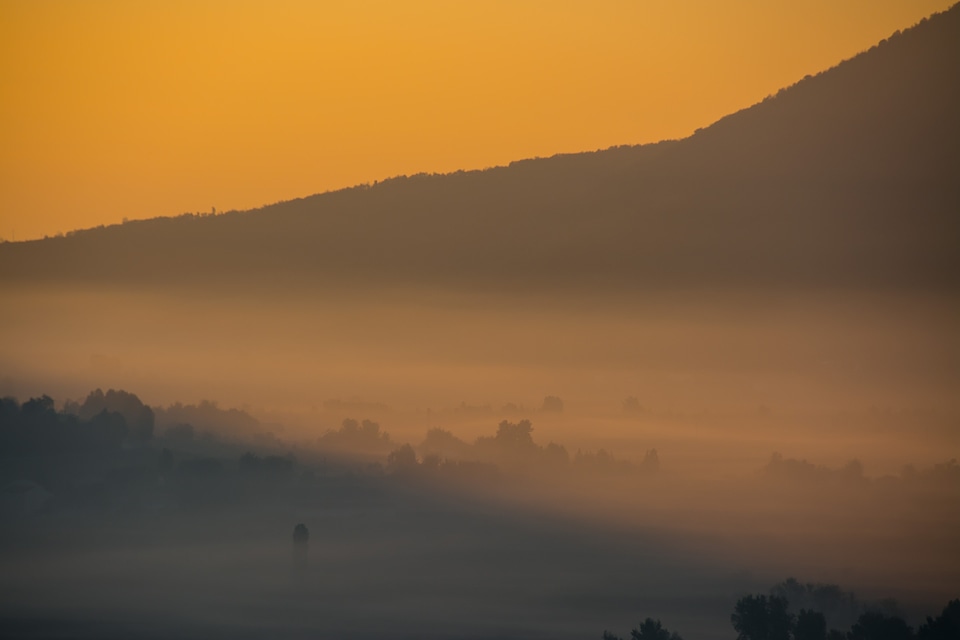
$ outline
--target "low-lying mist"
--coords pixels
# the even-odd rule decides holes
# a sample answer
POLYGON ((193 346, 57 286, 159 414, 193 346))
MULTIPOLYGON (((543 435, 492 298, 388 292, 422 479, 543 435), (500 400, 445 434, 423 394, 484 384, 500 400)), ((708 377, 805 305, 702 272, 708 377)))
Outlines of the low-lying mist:
POLYGON ((875 473, 896 473, 904 463, 935 464, 960 450, 958 395, 960 384, 960 308, 953 299, 915 294, 696 292, 636 292, 619 296, 473 295, 423 291, 319 291, 311 298, 283 294, 242 297, 171 295, 125 291, 35 291, 5 293, 0 346, 0 392, 24 399, 46 393, 60 399, 80 399, 93 388, 130 389, 152 406, 211 401, 245 410, 285 438, 310 441, 348 417, 379 419, 400 440, 416 441, 433 426, 451 429, 470 442, 502 420, 533 419, 539 439, 561 441, 574 448, 615 450, 636 458, 654 446, 687 471, 762 464, 774 450, 836 466, 858 457, 875 473), (558 399, 560 407, 544 406, 547 395, 558 399))
POLYGON ((598 414, 620 413, 625 397, 636 396, 643 408, 661 413, 786 411, 791 412, 887 410, 955 411, 960 341, 955 332, 960 310, 953 297, 905 293, 851 293, 699 291, 685 292, 631 291, 597 296, 458 294, 417 290, 318 291, 312 296, 288 294, 237 296, 143 293, 133 290, 40 290, 5 292, 1 356, 8 385, 16 383, 27 393, 62 389, 65 395, 78 395, 98 385, 136 388, 155 403, 213 398, 227 404, 293 412, 309 410, 331 400, 371 402, 402 411, 489 405, 496 410, 508 404, 537 409, 545 395, 560 395, 569 410, 598 414))
POLYGON ((4 395, 56 397, 56 408, 109 441, 111 394, 90 401, 90 389, 127 389, 152 408, 149 438, 129 417, 123 441, 79 455, 39 448, 4 463, 3 559, 6 624, 56 636, 58 620, 89 625, 89 635, 143 635, 144 624, 164 635, 326 635, 370 637, 395 629, 422 637, 590 637, 606 627, 626 628, 647 614, 662 618, 690 638, 728 638, 730 608, 740 594, 767 589, 787 576, 845 586, 869 601, 895 596, 907 617, 931 614, 957 593, 960 486, 957 458, 958 309, 952 301, 917 295, 864 295, 635 292, 632 298, 463 295, 421 291, 321 292, 310 299, 279 294, 254 298, 40 290, 6 296, 0 359, 4 395), (290 531, 301 521, 312 531, 308 568, 291 567, 290 531))

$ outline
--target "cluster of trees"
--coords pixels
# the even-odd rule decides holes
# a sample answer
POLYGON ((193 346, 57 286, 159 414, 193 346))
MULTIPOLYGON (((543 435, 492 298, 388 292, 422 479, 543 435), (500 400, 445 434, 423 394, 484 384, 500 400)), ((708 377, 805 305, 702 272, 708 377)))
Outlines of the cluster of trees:
POLYGON ((366 419, 360 421, 350 418, 343 420, 339 429, 335 430, 329 430, 319 438, 318 443, 323 447, 328 448, 375 453, 389 451, 393 445, 389 433, 382 431, 379 423, 366 419))
MULTIPOLYGON (((532 462, 545 469, 566 468, 572 465, 576 469, 586 472, 614 472, 655 471, 659 470, 659 458, 656 449, 647 450, 644 460, 639 466, 627 461, 617 459, 610 453, 603 449, 593 452, 586 452, 579 450, 571 457, 564 445, 551 442, 542 447, 536 444, 532 437, 533 427, 529 419, 513 423, 505 420, 500 423, 494 436, 480 436, 472 447, 472 453, 482 461, 499 463, 514 462, 529 466, 532 462)), ((431 440, 429 432, 425 445, 431 440)), ((451 437, 445 437, 449 443, 451 437)))
POLYGON ((837 469, 832 469, 825 466, 813 464, 805 460, 800 460, 792 458, 785 458, 779 453, 773 453, 770 460, 763 470, 764 475, 771 479, 775 479, 828 482, 832 481, 841 482, 861 482, 865 480, 862 463, 856 459, 850 460, 844 467, 837 469))
POLYGON ((454 435, 451 431, 440 428, 434 428, 427 431, 425 439, 418 448, 424 456, 436 455, 446 459, 456 460, 467 459, 473 455, 472 446, 454 435))
POLYGON ((189 404, 174 403, 165 408, 155 408, 157 427, 164 429, 164 436, 171 436, 171 430, 186 425, 192 427, 196 426, 215 433, 233 438, 242 438, 251 439, 264 432, 259 420, 242 410, 233 408, 223 410, 215 402, 204 400, 195 405, 189 404))
POLYGON ((836 629, 828 629, 826 616, 820 611, 802 609, 796 614, 790 613, 787 599, 777 596, 750 595, 738 600, 730 621, 738 633, 737 640, 955 640, 960 637, 960 600, 951 601, 937 618, 928 617, 916 633, 900 616, 877 610, 869 610, 862 613, 846 632, 836 629))
POLYGON ((767 479, 778 481, 816 483, 824 484, 865 485, 872 483, 885 487, 899 484, 937 486, 943 487, 948 486, 960 488, 960 466, 954 458, 921 470, 911 465, 904 466, 899 476, 885 476, 872 480, 865 476, 862 463, 854 458, 842 467, 835 469, 792 458, 784 458, 780 453, 774 453, 762 472, 767 479))
POLYGON ((215 449, 218 444, 249 442, 268 448, 277 448, 278 441, 262 429, 260 422, 245 412, 235 409, 221 409, 213 402, 203 401, 196 405, 173 404, 166 408, 153 408, 145 404, 133 393, 111 389, 105 392, 97 388, 81 401, 67 400, 59 412, 52 397, 45 395, 21 403, 10 397, 0 398, 0 454, 45 454, 55 452, 77 452, 146 446, 150 444, 187 450, 215 449))
POLYGON ((770 594, 790 602, 792 610, 807 609, 822 612, 831 627, 848 627, 853 625, 861 614, 867 611, 878 611, 892 615, 898 614, 898 607, 894 601, 887 600, 869 604, 862 603, 853 592, 844 590, 835 584, 815 583, 802 583, 791 577, 771 588, 770 594))
POLYGON ((217 437, 209 428, 198 432, 190 423, 176 421, 186 418, 206 419, 229 434, 229 426, 239 424, 249 432, 260 424, 242 411, 221 410, 208 401, 195 406, 176 405, 155 411, 130 392, 96 389, 81 401, 66 401, 59 412, 52 397, 45 395, 20 403, 14 398, 0 398, 0 510, 11 515, 77 506, 87 509, 130 512, 144 509, 213 504, 266 491, 276 494, 280 486, 294 486, 299 481, 294 457, 278 454, 276 443, 261 447, 255 438, 217 437), (169 426, 155 430, 158 412, 169 426))
POLYGON ((572 461, 575 466, 584 470, 599 473, 619 472, 628 473, 637 471, 648 472, 657 472, 660 467, 659 455, 656 449, 646 450, 643 461, 639 465, 626 461, 616 459, 612 454, 601 448, 596 452, 583 452, 578 450, 572 461))
POLYGON ((141 442, 149 441, 153 436, 155 417, 153 410, 142 402, 136 395, 122 390, 116 390, 110 389, 105 393, 99 388, 90 393, 82 403, 67 401, 64 405, 64 412, 77 415, 83 420, 90 420, 104 413, 115 413, 122 416, 128 428, 131 439, 141 442))
POLYGON ((427 454, 419 459, 415 449, 409 444, 405 444, 389 454, 387 458, 387 470, 394 474, 410 477, 435 477, 441 473, 446 480, 454 479, 460 481, 490 483, 500 478, 499 470, 495 465, 474 460, 462 460, 446 459, 436 454, 427 454))
MULTIPOLYGON (((826 616, 818 611, 802 608, 797 614, 792 613, 787 599, 777 595, 749 595, 738 600, 730 621, 737 634, 737 640, 957 640, 960 636, 960 600, 950 601, 937 618, 928 616, 916 632, 901 617, 878 610, 870 610, 862 612, 846 632, 836 629, 828 629, 826 616)), ((658 620, 648 618, 631 632, 631 640, 682 640, 681 636, 664 628, 658 620)), ((622 640, 610 632, 603 631, 603 640, 622 640)))
POLYGON ((154 415, 151 409, 140 401, 134 394, 111 390, 105 393, 98 389, 88 396, 83 403, 68 402, 62 412, 56 411, 53 398, 46 395, 28 400, 22 404, 12 398, 0 398, 0 451, 8 455, 41 454, 59 451, 74 451, 116 449, 124 445, 141 445, 153 439, 154 415))
POLYGON ((949 485, 955 487, 960 487, 960 465, 955 458, 942 463, 936 464, 928 468, 918 469, 911 465, 905 465, 901 471, 900 480, 911 484, 925 484, 939 486, 949 485))
POLYGON ((416 449, 408 445, 392 451, 388 460, 388 467, 411 469, 418 463, 418 450, 420 455, 419 464, 425 468, 437 468, 446 464, 461 463, 476 463, 500 466, 510 470, 549 471, 559 469, 572 469, 588 473, 615 473, 656 472, 660 465, 657 449, 647 451, 643 461, 639 465, 628 461, 616 459, 612 454, 602 449, 596 452, 577 451, 572 457, 563 444, 551 442, 544 446, 538 445, 532 435, 534 429, 530 420, 525 419, 517 422, 502 420, 493 436, 479 436, 472 445, 441 428, 435 428, 428 431, 424 440, 416 449))

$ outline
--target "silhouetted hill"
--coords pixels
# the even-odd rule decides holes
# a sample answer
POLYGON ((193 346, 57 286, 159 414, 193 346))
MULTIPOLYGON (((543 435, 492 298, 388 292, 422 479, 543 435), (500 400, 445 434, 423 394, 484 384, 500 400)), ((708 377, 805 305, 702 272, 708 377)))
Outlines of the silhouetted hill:
POLYGON ((0 278, 6 285, 44 281, 176 286, 193 285, 411 284, 492 287, 569 287, 588 284, 613 287, 724 286, 958 287, 960 274, 960 6, 956 6, 823 73, 806 79, 757 105, 727 117, 685 140, 517 162, 507 167, 437 176, 405 177, 221 216, 164 218, 78 232, 67 237, 0 245, 0 278))

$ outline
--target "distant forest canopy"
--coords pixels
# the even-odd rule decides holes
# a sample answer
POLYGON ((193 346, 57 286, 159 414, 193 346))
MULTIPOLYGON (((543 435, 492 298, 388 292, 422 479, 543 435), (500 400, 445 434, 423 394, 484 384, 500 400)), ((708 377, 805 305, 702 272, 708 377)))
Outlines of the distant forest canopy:
POLYGON ((523 161, 484 171, 403 177, 242 212, 155 219, 72 233, 65 237, 0 245, 0 281, 4 286, 77 283, 184 288, 215 286, 233 288, 412 286, 573 289, 580 287, 633 288, 735 286, 752 287, 781 286, 956 289, 960 284, 960 118, 960 6, 956 6, 823 73, 807 78, 759 104, 725 118, 685 140, 523 161))
MULTIPOLYGON (((134 394, 121 390, 93 390, 82 402, 67 400, 59 412, 52 397, 45 395, 21 403, 12 397, 0 398, 0 459, 10 463, 0 479, 17 480, 17 474, 33 476, 32 461, 48 460, 58 467, 67 455, 112 457, 136 450, 142 456, 155 449, 171 460, 178 459, 189 468, 199 460, 216 470, 243 452, 239 467, 249 469, 261 464, 259 454, 290 461, 262 463, 294 470, 296 454, 312 456, 332 454, 344 460, 354 459, 394 474, 427 477, 443 471, 454 476, 493 477, 502 472, 510 475, 543 474, 565 471, 577 476, 646 477, 661 471, 661 459, 656 448, 650 448, 638 462, 623 459, 604 449, 571 452, 560 443, 537 444, 533 437, 534 428, 531 420, 501 421, 492 435, 477 437, 472 444, 439 427, 428 429, 424 439, 417 445, 395 441, 376 421, 345 418, 337 429, 327 429, 310 441, 285 441, 251 415, 238 409, 222 409, 208 400, 195 405, 173 404, 166 408, 150 408, 134 394)), ((920 469, 906 464, 899 474, 872 478, 865 475, 862 463, 856 458, 837 470, 773 453, 768 464, 760 469, 758 479, 770 486, 844 487, 852 490, 929 489, 960 490, 960 467, 955 459, 920 469)))
MULTIPOLYGON (((771 589, 771 595, 746 595, 738 600, 730 619, 738 640, 956 640, 960 635, 960 599, 950 601, 936 618, 928 616, 915 632, 898 613, 894 602, 888 600, 872 605, 861 606, 854 593, 842 591, 837 585, 821 584, 801 584, 792 577, 771 589), (803 601, 809 601, 811 596, 815 596, 820 606, 816 608, 797 608, 787 595, 799 595, 803 601), (837 626, 850 627, 848 632, 841 631, 837 626)), ((682 636, 667 629, 660 621, 648 617, 631 632, 631 640, 683 640, 682 636)), ((604 630, 602 640, 623 640, 613 633, 604 630)))
POLYGON ((136 395, 124 391, 95 389, 81 402, 68 400, 58 412, 53 399, 46 395, 20 403, 14 398, 0 398, 0 458, 58 455, 89 452, 108 454, 125 449, 157 447, 194 457, 231 452, 239 448, 292 455, 295 450, 330 453, 384 461, 389 470, 408 473, 423 469, 439 470, 443 464, 462 470, 462 462, 485 466, 494 474, 499 467, 508 472, 568 469, 589 473, 652 473, 660 470, 657 450, 649 449, 640 464, 618 459, 605 450, 576 452, 572 457, 564 446, 553 442, 541 447, 532 440, 533 426, 529 420, 501 421, 493 436, 480 436, 472 446, 442 428, 430 429, 419 446, 394 441, 378 422, 345 418, 338 429, 326 429, 311 443, 283 441, 251 415, 236 409, 222 409, 208 400, 195 405, 173 404, 166 408, 152 408, 142 403, 136 395))

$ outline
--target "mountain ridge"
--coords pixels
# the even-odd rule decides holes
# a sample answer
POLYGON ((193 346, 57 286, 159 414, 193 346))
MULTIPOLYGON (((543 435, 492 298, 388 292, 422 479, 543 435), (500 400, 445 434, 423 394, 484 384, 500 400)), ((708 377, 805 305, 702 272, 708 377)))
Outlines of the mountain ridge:
POLYGON ((960 123, 960 5, 956 5, 827 70, 804 79, 757 104, 727 116, 681 140, 516 161, 502 167, 442 174, 404 176, 216 216, 159 218, 75 232, 65 237, 0 245, 0 284, 74 283, 188 287, 225 284, 237 279, 247 285, 414 285, 565 288, 572 287, 778 286, 925 287, 955 289, 960 283, 960 265, 955 238, 960 237, 960 123))

